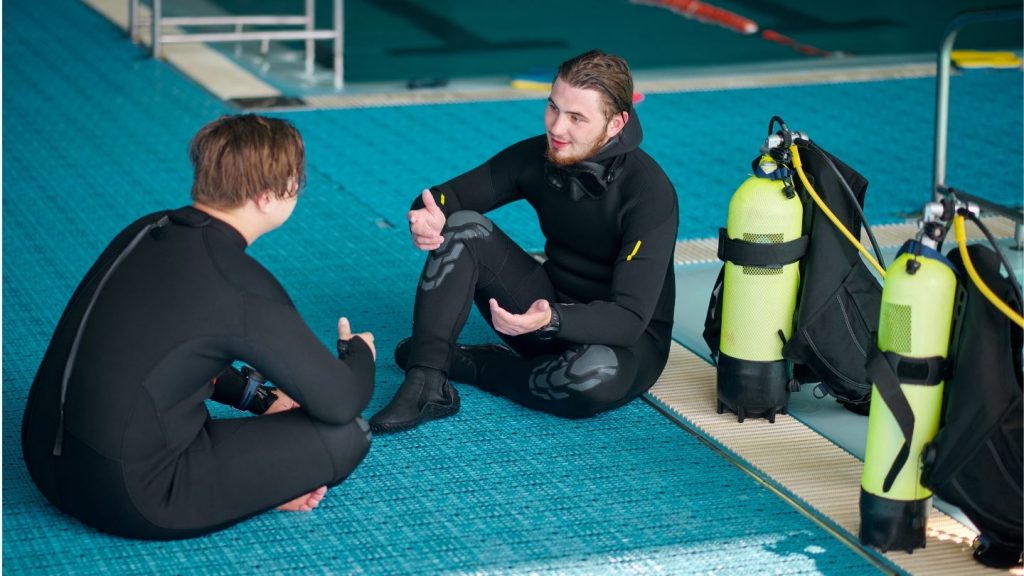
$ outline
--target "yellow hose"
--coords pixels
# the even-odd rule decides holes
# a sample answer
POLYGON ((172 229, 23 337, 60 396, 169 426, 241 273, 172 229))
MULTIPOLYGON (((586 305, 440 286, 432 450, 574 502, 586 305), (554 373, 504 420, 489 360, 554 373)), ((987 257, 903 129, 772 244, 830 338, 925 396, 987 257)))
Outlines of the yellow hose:
POLYGON ((838 229, 866 258, 879 273, 883 279, 886 274, 884 269, 870 253, 852 234, 839 220, 823 201, 813 188, 803 170, 797 146, 795 144, 790 147, 792 155, 792 161, 802 183, 817 205, 838 229))
POLYGON ((996 296, 978 275, 968 255, 966 233, 963 216, 958 214, 954 218, 954 225, 956 240, 966 271, 981 293, 1001 312, 1024 329, 1024 318, 996 296))

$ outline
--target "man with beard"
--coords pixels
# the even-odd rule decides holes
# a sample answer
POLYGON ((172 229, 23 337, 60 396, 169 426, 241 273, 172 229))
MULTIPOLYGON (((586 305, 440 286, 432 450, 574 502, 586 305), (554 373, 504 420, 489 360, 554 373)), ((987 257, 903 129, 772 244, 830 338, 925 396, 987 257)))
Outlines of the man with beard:
POLYGON ((626 61, 595 49, 562 63, 554 80, 545 113, 545 134, 513 144, 477 168, 422 193, 408 214, 414 245, 429 253, 416 293, 412 335, 396 347, 396 362, 407 374, 391 403, 371 418, 371 429, 381 433, 413 428, 423 422, 457 413, 460 407, 459 394, 449 381, 464 382, 506 397, 526 407, 569 418, 582 418, 624 405, 648 390, 663 370, 669 351, 675 295, 673 257, 678 221, 677 199, 673 186, 658 164, 639 148, 643 133, 632 103, 633 81, 626 61), (484 213, 522 198, 536 210, 546 242, 543 265, 513 242, 484 213), (458 345, 456 341, 467 319, 472 301, 506 345, 458 345))

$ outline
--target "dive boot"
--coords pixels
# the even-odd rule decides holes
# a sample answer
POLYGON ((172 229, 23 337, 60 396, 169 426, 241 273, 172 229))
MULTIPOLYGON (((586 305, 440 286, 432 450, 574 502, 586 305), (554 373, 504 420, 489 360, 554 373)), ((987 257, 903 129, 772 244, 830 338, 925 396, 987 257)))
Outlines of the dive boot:
POLYGON ((456 414, 460 408, 460 399, 457 391, 448 381, 444 373, 438 370, 416 366, 407 371, 403 382, 392 400, 369 420, 371 429, 374 433, 389 433, 412 428, 427 421, 442 418, 456 414))
MULTIPOLYGON (((505 346, 498 344, 482 344, 478 345, 457 345, 453 352, 448 376, 451 381, 478 385, 479 369, 481 361, 489 356, 505 355, 511 357, 515 356, 515 352, 505 346)), ((398 343, 394 351, 395 363, 401 370, 406 370, 411 348, 411 338, 405 338, 398 343)))

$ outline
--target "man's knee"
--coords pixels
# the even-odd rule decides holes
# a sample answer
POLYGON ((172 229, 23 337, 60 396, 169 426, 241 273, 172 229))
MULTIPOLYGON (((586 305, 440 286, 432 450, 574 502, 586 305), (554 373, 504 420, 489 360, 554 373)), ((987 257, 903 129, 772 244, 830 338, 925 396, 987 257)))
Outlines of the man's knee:
POLYGON ((444 241, 441 247, 436 250, 431 254, 452 253, 456 259, 463 249, 464 245, 474 241, 490 239, 495 231, 495 224, 486 217, 476 211, 462 210, 453 213, 447 218, 445 228, 443 232, 444 241))
POLYGON ((588 418, 623 405, 629 400, 628 396, 630 387, 628 382, 618 383, 614 381, 610 381, 574 396, 567 406, 563 416, 572 419, 588 418))
POLYGON ((371 445, 372 437, 368 423, 360 417, 345 425, 333 426, 319 425, 321 436, 330 455, 335 471, 335 476, 329 484, 333 485, 339 483, 350 475, 351 473, 367 455, 371 445))
POLYGON ((447 219, 445 229, 443 233, 444 240, 441 246, 430 253, 420 281, 420 288, 424 290, 431 290, 440 286, 449 273, 455 268, 457 262, 466 250, 468 242, 489 239, 494 232, 494 224, 478 212, 462 210, 451 214, 447 219))
POLYGON ((636 375, 636 368, 619 356, 613 348, 602 345, 589 345, 566 351, 558 358, 535 369, 530 382, 531 391, 534 395, 551 401, 552 413, 568 418, 583 418, 591 416, 622 404, 632 385, 636 375))
POLYGON ((493 222, 478 212, 470 210, 461 210, 451 214, 446 221, 446 229, 456 234, 461 234, 463 239, 472 235, 486 236, 493 232, 494 227, 493 222))

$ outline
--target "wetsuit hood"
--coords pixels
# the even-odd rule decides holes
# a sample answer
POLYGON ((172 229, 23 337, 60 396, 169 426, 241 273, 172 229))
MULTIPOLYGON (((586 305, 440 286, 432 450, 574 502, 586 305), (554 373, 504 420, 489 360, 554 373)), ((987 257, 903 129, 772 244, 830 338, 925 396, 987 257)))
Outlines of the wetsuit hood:
POLYGON ((578 201, 584 198, 597 198, 602 196, 612 182, 616 179, 625 155, 637 149, 643 137, 642 129, 634 109, 623 129, 607 143, 591 158, 568 166, 560 167, 549 162, 545 164, 545 177, 550 186, 560 191, 567 191, 573 201, 578 201))
POLYGON ((643 137, 642 128, 635 109, 632 109, 626 124, 620 132, 600 149, 597 154, 587 161, 601 163, 605 160, 619 156, 637 149, 642 141, 643 137))

